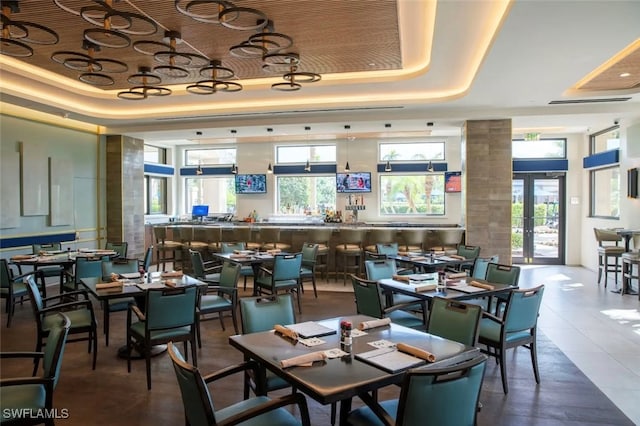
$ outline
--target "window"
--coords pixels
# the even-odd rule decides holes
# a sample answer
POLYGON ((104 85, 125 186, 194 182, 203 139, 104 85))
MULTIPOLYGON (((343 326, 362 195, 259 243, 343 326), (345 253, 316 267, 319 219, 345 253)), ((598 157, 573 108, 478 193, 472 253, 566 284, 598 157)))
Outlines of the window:
POLYGON ((562 159, 566 158, 566 139, 542 139, 533 141, 521 140, 516 140, 512 141, 512 157, 515 159, 545 159, 549 158, 562 159))
POLYGON ((185 166, 211 165, 223 165, 236 163, 236 148, 215 148, 213 149, 189 149, 185 150, 185 166))
POLYGON ((189 213, 193 205, 209 205, 209 213, 234 213, 236 209, 235 181, 234 177, 208 177, 204 178, 187 178, 185 181, 185 200, 186 202, 185 211, 189 213))
POLYGON ((379 161, 404 161, 408 162, 415 161, 445 160, 445 142, 422 142, 418 143, 379 143, 379 161))
POLYGON ((619 149, 620 145, 620 137, 619 126, 614 126, 596 133, 590 135, 590 154, 592 155, 597 153, 611 150, 615 149, 619 149))
POLYGON ((389 175, 385 174, 380 176, 380 215, 444 215, 445 211, 444 174, 389 175))
POLYGON ((336 163, 336 149, 335 145, 306 145, 302 146, 276 146, 276 164, 305 163, 308 159, 310 163, 336 163))
POLYGON ((144 162, 147 163, 166 164, 166 149, 144 144, 144 162))
POLYGON ((590 212, 591 216, 613 218, 619 218, 620 194, 620 170, 618 166, 610 167, 590 171, 591 196, 590 205, 590 212))
POLYGON ((148 175, 144 177, 144 191, 145 195, 144 202, 144 210, 146 215, 163 214, 167 214, 167 178, 162 177, 148 176, 148 175))
POLYGON ((278 176, 276 179, 277 203, 277 213, 282 214, 323 214, 328 210, 335 211, 336 203, 336 180, 335 176, 278 176))

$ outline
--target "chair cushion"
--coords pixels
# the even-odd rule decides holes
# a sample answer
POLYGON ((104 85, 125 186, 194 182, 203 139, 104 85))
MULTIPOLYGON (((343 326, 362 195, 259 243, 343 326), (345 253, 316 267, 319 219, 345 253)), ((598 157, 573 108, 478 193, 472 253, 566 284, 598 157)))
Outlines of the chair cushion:
POLYGON ((421 319, 407 312, 401 310, 397 310, 391 312, 387 315, 393 323, 407 327, 417 329, 424 329, 425 325, 421 319))
MULTIPOLYGON (((150 332, 150 338, 153 340, 168 340, 176 336, 181 336, 188 335, 190 331, 190 326, 183 326, 185 327, 174 328, 166 330, 158 330, 150 332)), ((130 331, 131 329, 132 334, 144 340, 145 332, 145 325, 144 321, 140 321, 131 325, 130 331)))
POLYGON ((212 309, 222 309, 227 308, 231 306, 231 301, 221 296, 210 294, 212 295, 206 295, 202 296, 200 303, 200 311, 206 311, 212 309))
POLYGON ((207 248, 208 248, 208 243, 204 242, 196 241, 191 241, 190 243, 190 247, 195 250, 201 250, 207 248))
MULTIPOLYGON (((293 415, 283 408, 279 408, 243 422, 242 423, 243 426, 257 426, 272 425, 287 426, 300 425, 300 423, 293 415)), ((216 421, 219 422, 257 406, 270 400, 268 397, 256 397, 245 400, 219 410, 215 412, 216 421)))
MULTIPOLYGON (((370 408, 365 406, 354 410, 349 413, 347 424, 354 426, 372 426, 383 425, 379 418, 374 414, 370 408)), ((380 402, 380 404, 385 411, 390 414, 392 418, 396 419, 398 407, 398 400, 389 400, 380 402)))
POLYGON ((163 243, 157 243, 156 245, 156 249, 163 250, 170 250, 177 249, 182 247, 182 244, 178 242, 170 241, 166 241, 163 243))
POLYGON ((361 247, 359 245, 355 244, 341 244, 337 246, 336 247, 336 252, 338 252, 342 253, 347 252, 352 253, 350 252, 355 252, 359 253, 361 251, 361 247))
MULTIPOLYGON (((89 310, 84 308, 65 311, 63 312, 69 319, 71 323, 70 330, 71 331, 75 329, 82 328, 91 327, 92 323, 92 319, 91 314, 89 310)), ((59 317, 54 314, 50 315, 46 315, 43 319, 42 324, 43 330, 49 330, 59 324, 59 317)))
POLYGON ((622 258, 625 259, 635 261, 639 261, 640 259, 640 252, 627 252, 622 254, 622 258))
MULTIPOLYGON (((496 322, 486 318, 483 318, 480 323, 480 330, 479 335, 482 339, 487 340, 498 343, 500 342, 500 335, 501 325, 496 322)), ((528 330, 515 332, 507 333, 505 340, 507 343, 510 342, 528 338, 532 335, 528 330)))
MULTIPOLYGON (((13 295, 16 297, 22 296, 26 296, 28 294, 27 292, 26 285, 22 282, 14 282, 13 285, 13 295)), ((1 288, 1 293, 3 294, 7 294, 9 293, 9 289, 8 287, 5 287, 1 288)))
POLYGON ((308 277, 313 276, 313 270, 309 268, 303 267, 302 266, 300 273, 301 277, 308 277))
POLYGON ((598 247, 598 253, 602 255, 602 254, 609 255, 620 255, 625 252, 625 251, 624 247, 612 246, 607 246, 605 247, 598 247))
POLYGON ((15 419, 13 410, 26 409, 31 409, 35 410, 45 408, 46 394, 45 386, 38 384, 28 384, 22 385, 0 387, 0 401, 2 401, 2 408, 0 424, 11 419, 15 419))
POLYGON ((49 266, 45 267, 38 267, 37 271, 41 271, 41 272, 44 276, 45 277, 59 277, 60 275, 64 270, 64 268, 60 266, 49 266))
POLYGON ((135 299, 131 297, 126 297, 128 298, 108 299, 108 306, 109 312, 115 312, 127 310, 130 303, 135 303, 135 299))

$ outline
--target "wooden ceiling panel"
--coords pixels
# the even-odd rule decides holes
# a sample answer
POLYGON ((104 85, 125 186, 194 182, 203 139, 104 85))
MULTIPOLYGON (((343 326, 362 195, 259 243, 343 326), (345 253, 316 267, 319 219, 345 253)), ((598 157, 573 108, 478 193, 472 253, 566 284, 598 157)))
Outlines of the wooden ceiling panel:
MULTIPOLYGON (((356 1, 332 0, 271 0, 267 2, 255 0, 235 0, 235 6, 255 8, 265 13, 274 23, 274 31, 293 37, 294 44, 288 51, 299 53, 301 60, 300 70, 317 72, 321 74, 398 69, 402 67, 396 0, 356 1)), ((118 11, 145 15, 157 23, 159 29, 155 34, 147 36, 130 36, 132 43, 140 40, 163 41, 165 30, 180 31, 183 42, 176 46, 177 52, 196 53, 211 59, 220 59, 226 67, 232 68, 240 80, 275 76, 263 72, 261 59, 239 59, 230 55, 228 48, 247 39, 254 31, 237 31, 215 24, 199 22, 177 11, 173 1, 112 0, 112 8, 118 11)), ((60 40, 56 45, 48 46, 31 44, 35 55, 21 60, 28 63, 76 80, 82 71, 73 70, 51 60, 52 54, 61 50, 87 54, 82 48, 83 34, 86 29, 98 27, 73 14, 61 9, 51 0, 21 0, 19 12, 11 15, 11 20, 31 22, 49 27, 58 33, 60 40)), ((161 64, 149 56, 138 53, 131 46, 122 49, 104 48, 93 57, 114 59, 127 63, 129 70, 120 74, 108 74, 115 80, 115 84, 104 89, 126 89, 132 85, 126 81, 128 76, 137 72, 139 66, 153 67, 161 64)), ((63 5, 77 12, 84 7, 95 7, 102 3, 90 0, 58 0, 63 5)), ((182 79, 164 79, 162 85, 189 83, 202 79, 197 70, 190 70, 189 77, 182 79)))

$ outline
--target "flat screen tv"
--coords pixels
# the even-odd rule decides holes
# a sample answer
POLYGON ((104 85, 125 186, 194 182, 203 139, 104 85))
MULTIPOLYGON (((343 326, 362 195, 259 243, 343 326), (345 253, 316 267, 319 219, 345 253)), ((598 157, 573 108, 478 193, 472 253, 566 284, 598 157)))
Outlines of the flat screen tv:
POLYGON ((192 217, 195 218, 200 218, 207 217, 209 212, 209 206, 207 205, 193 205, 192 208, 192 217))
POLYGON ((235 190, 236 194, 261 194, 267 192, 266 185, 266 174, 237 174, 235 177, 235 190))
POLYGON ((364 193, 372 191, 371 180, 371 172, 345 172, 336 174, 336 189, 338 193, 364 193))
POLYGON ((452 193, 461 192, 462 185, 461 176, 461 171, 455 171, 453 172, 445 172, 445 192, 452 193))

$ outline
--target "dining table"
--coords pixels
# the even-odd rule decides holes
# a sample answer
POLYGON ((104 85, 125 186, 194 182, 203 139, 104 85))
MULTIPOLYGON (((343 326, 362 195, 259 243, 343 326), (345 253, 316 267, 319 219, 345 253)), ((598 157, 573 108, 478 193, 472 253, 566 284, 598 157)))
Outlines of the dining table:
POLYGON ((630 250, 630 242, 634 235, 638 235, 640 234, 640 230, 626 229, 618 229, 617 228, 616 233, 624 239, 625 252, 629 252, 630 250))
MULTIPOLYGON (((259 276, 261 267, 266 264, 273 263, 275 254, 286 254, 285 252, 277 251, 266 251, 244 250, 240 250, 233 253, 212 253, 212 256, 222 261, 226 261, 240 264, 244 266, 251 266, 254 278, 259 276)), ((253 286, 253 295, 257 296, 257 286, 253 286)))
POLYGON ((448 267, 454 267, 469 262, 468 259, 461 258, 456 255, 450 256, 443 254, 436 254, 432 252, 428 252, 424 253, 399 253, 395 255, 387 255, 387 258, 392 259, 401 264, 409 265, 413 268, 425 273, 429 273, 444 269, 448 267))
POLYGON ((314 341, 309 347, 306 339, 293 339, 272 330, 228 337, 230 345, 242 352, 246 359, 253 359, 288 382, 296 389, 324 405, 340 402, 339 424, 344 425, 352 404, 352 398, 371 393, 385 386, 401 384, 404 372, 409 368, 439 368, 458 364, 471 359, 479 353, 479 349, 423 332, 388 322, 381 326, 360 330, 358 326, 378 320, 364 315, 346 315, 312 322, 323 329, 335 330, 336 332, 309 339, 314 341), (425 351, 434 356, 432 363, 415 358, 419 364, 404 368, 396 368, 397 349, 402 344, 425 351), (326 358, 309 366, 283 366, 299 355, 324 353, 326 358), (346 320, 353 324, 352 342, 349 348, 341 344, 340 324, 346 320))

